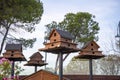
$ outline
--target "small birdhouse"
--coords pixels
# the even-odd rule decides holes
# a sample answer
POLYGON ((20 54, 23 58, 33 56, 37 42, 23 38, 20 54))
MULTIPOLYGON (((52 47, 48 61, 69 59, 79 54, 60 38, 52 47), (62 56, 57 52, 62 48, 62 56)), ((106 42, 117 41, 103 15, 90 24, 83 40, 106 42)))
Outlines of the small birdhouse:
MULTIPOLYGON (((65 51, 69 52, 72 52, 72 50, 76 50, 77 48, 77 44, 75 43, 73 43, 73 38, 74 38, 69 32, 61 30, 55 29, 54 28, 50 34, 49 38, 49 42, 47 43, 45 43, 45 48, 39 50, 44 51, 48 51, 49 52, 56 51, 54 50, 59 48, 60 50, 62 48, 65 52, 64 48, 65 49, 68 49, 65 51), (69 51, 68 50, 69 48, 69 51)), ((56 52, 58 52, 57 50, 56 52)))
POLYGON ((99 45, 94 41, 93 40, 89 42, 83 46, 83 47, 80 51, 79 56, 78 54, 77 58, 84 58, 89 59, 90 58, 95 59, 100 58, 105 56, 101 53, 103 52, 98 50, 99 49, 99 45))
POLYGON ((30 59, 27 64, 24 65, 27 66, 34 66, 35 68, 35 72, 37 72, 37 67, 40 66, 40 67, 48 64, 46 63, 42 60, 43 56, 38 52, 34 53, 30 58, 30 59))
POLYGON ((43 56, 38 52, 34 53, 30 58, 30 59, 27 64, 24 65, 27 66, 43 66, 48 64, 43 61, 45 60, 42 60, 43 56))
POLYGON ((10 59, 8 60, 19 61, 26 61, 26 60, 22 52, 22 44, 7 44, 5 48, 6 52, 4 54, 3 52, 3 57, 6 58, 10 59))

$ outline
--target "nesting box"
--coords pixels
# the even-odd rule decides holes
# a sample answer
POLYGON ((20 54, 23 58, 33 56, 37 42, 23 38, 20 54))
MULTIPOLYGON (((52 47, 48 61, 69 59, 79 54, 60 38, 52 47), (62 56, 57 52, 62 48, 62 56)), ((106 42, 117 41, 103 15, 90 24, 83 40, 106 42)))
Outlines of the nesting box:
POLYGON ((46 65, 48 64, 43 61, 45 60, 42 60, 43 56, 38 52, 34 53, 30 58, 30 59, 27 64, 24 65, 27 66, 41 66, 46 65))
POLYGON ((89 58, 95 59, 100 58, 105 56, 101 53, 103 52, 98 50, 100 48, 98 44, 96 42, 92 40, 93 41, 91 41, 84 45, 82 49, 80 51, 79 56, 78 54, 77 58, 82 58, 91 59, 89 58))
POLYGON ((61 49, 65 51, 66 49, 66 52, 72 52, 73 51, 74 53, 74 50, 77 50, 77 46, 76 48, 77 44, 76 43, 72 43, 74 42, 72 41, 74 37, 68 32, 66 31, 55 29, 53 29, 50 34, 49 38, 49 42, 45 43, 45 48, 39 50, 44 51, 53 52, 53 54, 55 50, 55 52, 59 52, 60 48, 61 49))
POLYGON ((22 44, 7 44, 5 48, 6 52, 4 54, 3 52, 3 57, 6 58, 10 59, 8 60, 19 61, 26 61, 26 60, 22 52, 22 44))

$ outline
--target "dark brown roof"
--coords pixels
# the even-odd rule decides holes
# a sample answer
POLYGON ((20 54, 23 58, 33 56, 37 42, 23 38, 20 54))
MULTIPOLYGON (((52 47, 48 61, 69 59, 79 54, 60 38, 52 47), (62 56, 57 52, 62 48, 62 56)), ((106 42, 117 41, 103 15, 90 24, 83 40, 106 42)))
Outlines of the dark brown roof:
POLYGON ((30 58, 30 59, 27 64, 24 65, 27 66, 43 66, 48 64, 43 61, 45 60, 42 60, 43 56, 38 52, 34 53, 30 58))
POLYGON ((22 51, 22 44, 7 44, 5 48, 5 50, 17 50, 22 51))
POLYGON ((42 61, 43 56, 38 52, 34 53, 30 58, 41 58, 42 61))
POLYGON ((50 34, 49 39, 51 35, 55 30, 58 32, 62 38, 70 39, 70 40, 74 39, 73 35, 66 31, 61 30, 57 29, 53 29, 51 33, 50 34))
POLYGON ((61 30, 56 29, 56 30, 60 35, 61 37, 69 39, 73 39, 73 37, 69 32, 61 30))

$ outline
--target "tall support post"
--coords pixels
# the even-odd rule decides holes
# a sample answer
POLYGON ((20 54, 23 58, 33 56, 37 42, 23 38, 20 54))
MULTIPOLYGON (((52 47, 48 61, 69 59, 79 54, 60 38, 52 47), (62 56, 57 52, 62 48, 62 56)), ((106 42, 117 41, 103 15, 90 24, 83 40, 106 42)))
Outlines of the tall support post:
MULTIPOLYGON (((47 52, 45 52, 45 62, 47 62, 47 52)), ((45 64, 45 68, 46 70, 46 66, 45 64)))
POLYGON ((93 80, 93 75, 92 64, 92 59, 90 57, 89 62, 89 67, 90 75, 89 80, 93 80))
POLYGON ((37 66, 35 66, 35 72, 37 72, 37 66))
POLYGON ((59 80, 62 80, 63 74, 63 55, 60 51, 59 56, 59 80))
POLYGON ((14 75, 14 68, 15 62, 13 60, 11 67, 12 65, 11 73, 11 77, 15 76, 14 75))

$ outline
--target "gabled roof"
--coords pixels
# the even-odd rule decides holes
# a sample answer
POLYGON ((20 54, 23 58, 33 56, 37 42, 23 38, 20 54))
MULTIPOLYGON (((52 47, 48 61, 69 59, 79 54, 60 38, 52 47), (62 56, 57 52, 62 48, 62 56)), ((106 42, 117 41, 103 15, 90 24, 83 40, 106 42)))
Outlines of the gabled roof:
MULTIPOLYGON (((20 80, 54 80, 52 79, 56 80, 59 80, 59 76, 51 72, 44 70, 41 70, 37 71, 37 72, 25 77, 22 79, 20 80)), ((63 80, 71 80, 65 77, 63 77, 63 80)))
POLYGON ((34 53, 30 58, 41 58, 42 60, 43 56, 38 52, 34 53))
POLYGON ((59 33, 62 38, 70 39, 71 40, 75 38, 69 33, 69 32, 57 29, 53 29, 53 30, 50 35, 49 38, 50 38, 52 34, 55 30, 59 33))
POLYGON ((43 61, 45 60, 42 60, 43 56, 38 52, 34 53, 30 58, 30 59, 27 64, 24 65, 27 66, 43 66, 48 64, 43 61))
POLYGON ((5 50, 17 50, 22 51, 22 44, 7 44, 5 48, 5 50))
POLYGON ((88 42, 80 49, 85 49, 89 44, 94 43, 97 47, 98 45, 98 49, 100 46, 93 40, 92 40, 88 42))

